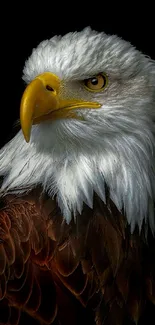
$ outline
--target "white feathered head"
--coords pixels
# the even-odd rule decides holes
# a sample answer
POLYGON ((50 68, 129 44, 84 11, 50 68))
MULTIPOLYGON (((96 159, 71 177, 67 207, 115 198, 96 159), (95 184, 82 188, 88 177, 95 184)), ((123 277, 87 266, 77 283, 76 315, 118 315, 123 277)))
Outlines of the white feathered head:
POLYGON ((94 191, 105 201, 105 183, 108 187, 111 198, 119 210, 124 210, 132 231, 137 223, 140 229, 143 221, 148 219, 153 230, 154 226, 155 176, 155 63, 138 51, 129 43, 116 36, 110 36, 87 28, 80 32, 70 33, 62 37, 56 36, 49 40, 43 41, 32 53, 25 64, 23 79, 28 84, 22 98, 20 111, 21 131, 0 151, 0 174, 4 176, 1 192, 6 194, 10 192, 21 193, 30 190, 40 183, 50 196, 56 196, 59 205, 68 223, 72 214, 81 213, 84 202, 92 207, 94 191))

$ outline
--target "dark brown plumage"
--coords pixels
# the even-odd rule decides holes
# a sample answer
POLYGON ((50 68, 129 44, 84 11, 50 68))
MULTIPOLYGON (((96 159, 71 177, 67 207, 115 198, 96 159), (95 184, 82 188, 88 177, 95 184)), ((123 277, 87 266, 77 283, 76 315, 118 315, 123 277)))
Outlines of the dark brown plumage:
POLYGON ((108 200, 105 206, 96 195, 94 199, 94 206, 93 210, 85 206, 81 216, 77 220, 75 224, 73 219, 70 225, 66 225, 54 200, 41 196, 41 191, 38 189, 24 197, 7 196, 1 203, 0 218, 0 324, 14 325, 21 324, 43 324, 63 325, 76 324, 118 325, 139 324, 155 324, 155 240, 150 232, 147 237, 142 228, 140 236, 136 229, 132 236, 124 217, 120 214, 112 202, 108 200))

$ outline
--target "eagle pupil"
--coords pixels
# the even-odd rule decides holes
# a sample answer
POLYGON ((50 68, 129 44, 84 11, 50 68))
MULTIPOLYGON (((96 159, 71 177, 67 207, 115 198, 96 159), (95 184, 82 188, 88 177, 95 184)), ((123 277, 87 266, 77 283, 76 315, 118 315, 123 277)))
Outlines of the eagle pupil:
POLYGON ((93 78, 92 77, 91 82, 93 85, 97 85, 98 83, 98 79, 97 78, 93 78))

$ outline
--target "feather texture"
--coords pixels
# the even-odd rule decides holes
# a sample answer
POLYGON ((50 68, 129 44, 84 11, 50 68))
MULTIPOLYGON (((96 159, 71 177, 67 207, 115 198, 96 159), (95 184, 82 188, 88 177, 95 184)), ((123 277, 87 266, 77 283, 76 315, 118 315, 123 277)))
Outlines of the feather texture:
POLYGON ((124 218, 111 201, 106 206, 95 194, 94 199, 94 208, 92 209, 85 205, 81 216, 77 216, 76 223, 73 218, 69 226, 61 215, 60 210, 55 200, 43 195, 41 189, 37 189, 28 195, 19 197, 12 195, 6 196, 0 211, 0 324, 6 324, 11 325, 24 324, 24 315, 35 324, 84 324, 89 322, 89 324, 124 325, 127 318, 129 324, 144 324, 143 320, 147 307, 146 301, 155 304, 155 263, 154 259, 155 249, 155 241, 151 233, 147 239, 142 230, 141 236, 136 229, 132 236, 124 218))

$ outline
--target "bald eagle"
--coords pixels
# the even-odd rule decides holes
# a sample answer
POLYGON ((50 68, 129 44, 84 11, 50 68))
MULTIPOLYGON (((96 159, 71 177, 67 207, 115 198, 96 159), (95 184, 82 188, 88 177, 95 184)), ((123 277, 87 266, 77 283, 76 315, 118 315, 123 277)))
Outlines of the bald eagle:
POLYGON ((39 44, 24 64, 23 77, 26 87, 21 100, 20 111, 21 130, 0 151, 0 175, 2 179, 0 194, 0 324, 15 325, 19 324, 24 325, 24 316, 27 324, 76 324, 118 325, 155 323, 153 319, 149 319, 149 315, 155 304, 155 121, 155 63, 127 42, 117 36, 94 31, 90 28, 86 28, 80 32, 69 33, 64 36, 56 36, 39 44))

